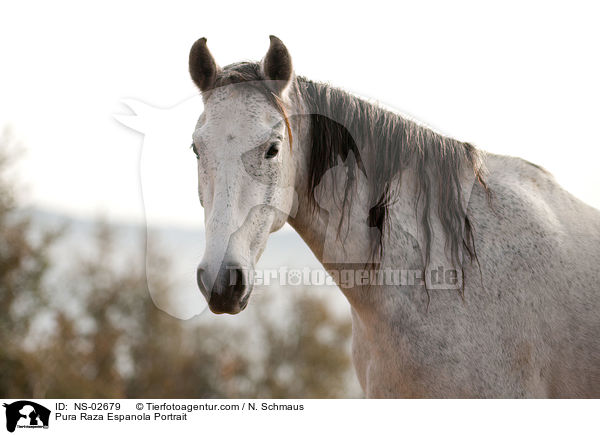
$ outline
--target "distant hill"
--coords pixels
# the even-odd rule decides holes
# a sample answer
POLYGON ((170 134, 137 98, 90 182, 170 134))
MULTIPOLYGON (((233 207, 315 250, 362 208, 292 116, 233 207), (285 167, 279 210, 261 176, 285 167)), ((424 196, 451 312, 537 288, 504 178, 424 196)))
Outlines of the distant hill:
MULTIPOLYGON (((149 242, 153 250, 169 260, 171 268, 169 275, 173 277, 174 301, 172 307, 159 307, 177 317, 186 318, 205 310, 205 302, 196 286, 195 277, 195 270, 203 255, 205 238, 203 230, 174 226, 159 226, 146 229, 143 225, 132 223, 110 221, 110 226, 115 232, 115 257, 107 260, 112 262, 117 267, 127 267, 127 261, 140 255, 140 262, 144 262, 147 241, 146 234, 150 234, 149 242)), ((56 273, 66 270, 83 255, 92 254, 93 239, 99 220, 75 217, 37 208, 32 208, 24 211, 32 217, 36 228, 57 228, 65 226, 67 230, 56 246, 53 253, 57 267, 56 273)), ((266 248, 258 264, 256 269, 277 269, 284 267, 291 269, 300 269, 307 267, 313 270, 323 270, 322 266, 299 236, 289 228, 284 229, 271 235, 266 248)), ((329 294, 333 304, 347 312, 348 306, 338 288, 330 286, 325 288, 312 288, 308 290, 329 294)), ((253 298, 262 292, 272 290, 264 287, 255 289, 253 298)), ((152 282, 149 280, 149 288, 152 295, 152 282)), ((276 284, 270 288, 278 288, 276 284)))

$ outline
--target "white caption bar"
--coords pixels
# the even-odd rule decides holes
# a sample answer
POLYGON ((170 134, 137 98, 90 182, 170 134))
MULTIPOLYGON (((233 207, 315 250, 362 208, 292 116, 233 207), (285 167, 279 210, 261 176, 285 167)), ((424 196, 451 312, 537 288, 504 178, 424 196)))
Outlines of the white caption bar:
POLYGON ((394 432, 399 433, 472 434, 541 433, 581 433, 595 427, 594 417, 599 405, 598 400, 351 400, 168 400, 159 399, 97 400, 44 400, 6 399, 1 421, 0 433, 48 435, 55 434, 118 434, 213 433, 310 434, 315 432, 336 434, 355 433, 377 434, 394 432))

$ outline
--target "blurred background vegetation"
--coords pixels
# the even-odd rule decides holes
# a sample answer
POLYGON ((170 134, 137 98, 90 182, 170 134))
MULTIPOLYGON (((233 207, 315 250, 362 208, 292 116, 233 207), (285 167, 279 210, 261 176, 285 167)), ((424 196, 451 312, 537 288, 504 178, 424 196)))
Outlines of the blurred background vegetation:
MULTIPOLYGON (((285 296, 287 304, 277 304, 266 290, 248 309, 250 322, 238 323, 207 313, 188 321, 175 319, 156 308, 148 292, 145 265, 145 229, 139 229, 139 250, 117 266, 113 260, 119 253, 119 231, 101 220, 95 226, 94 235, 59 261, 67 268, 59 267, 54 247, 70 232, 68 225, 42 225, 18 205, 18 187, 10 175, 15 140, 6 132, 0 139, 0 307, 0 395, 4 398, 240 398, 317 398, 358 397, 359 392, 349 357, 351 326, 349 318, 334 315, 322 298, 305 291, 289 291, 285 296)), ((160 264, 161 276, 151 277, 162 295, 169 295, 169 261, 150 251, 151 261, 160 264)))

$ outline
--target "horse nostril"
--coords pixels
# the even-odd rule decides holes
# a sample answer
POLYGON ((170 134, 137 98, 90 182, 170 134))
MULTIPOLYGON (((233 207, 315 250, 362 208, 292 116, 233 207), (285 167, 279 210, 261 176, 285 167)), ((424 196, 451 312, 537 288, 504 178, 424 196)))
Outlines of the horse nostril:
POLYGON ((197 270, 197 274, 196 278, 197 280, 197 284, 202 293, 206 296, 208 295, 208 290, 203 281, 202 276, 204 272, 204 268, 198 267, 197 270))
POLYGON ((244 271, 241 267, 232 265, 227 267, 229 271, 229 280, 228 287, 230 288, 232 295, 239 295, 243 294, 246 288, 246 281, 244 271))

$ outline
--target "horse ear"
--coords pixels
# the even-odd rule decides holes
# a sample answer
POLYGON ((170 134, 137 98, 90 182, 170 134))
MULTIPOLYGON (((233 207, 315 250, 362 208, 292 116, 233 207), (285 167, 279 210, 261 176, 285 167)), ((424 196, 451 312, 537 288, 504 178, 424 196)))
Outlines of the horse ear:
POLYGON ((275 36, 270 35, 270 47, 265 57, 262 62, 263 73, 268 80, 272 80, 277 94, 281 95, 290 83, 293 74, 293 70, 291 57, 287 49, 281 40, 275 36))
POLYGON ((196 41, 191 48, 189 56, 189 69, 191 77, 194 82, 202 92, 212 89, 214 85, 219 68, 216 63, 206 44, 207 39, 203 37, 196 41))

